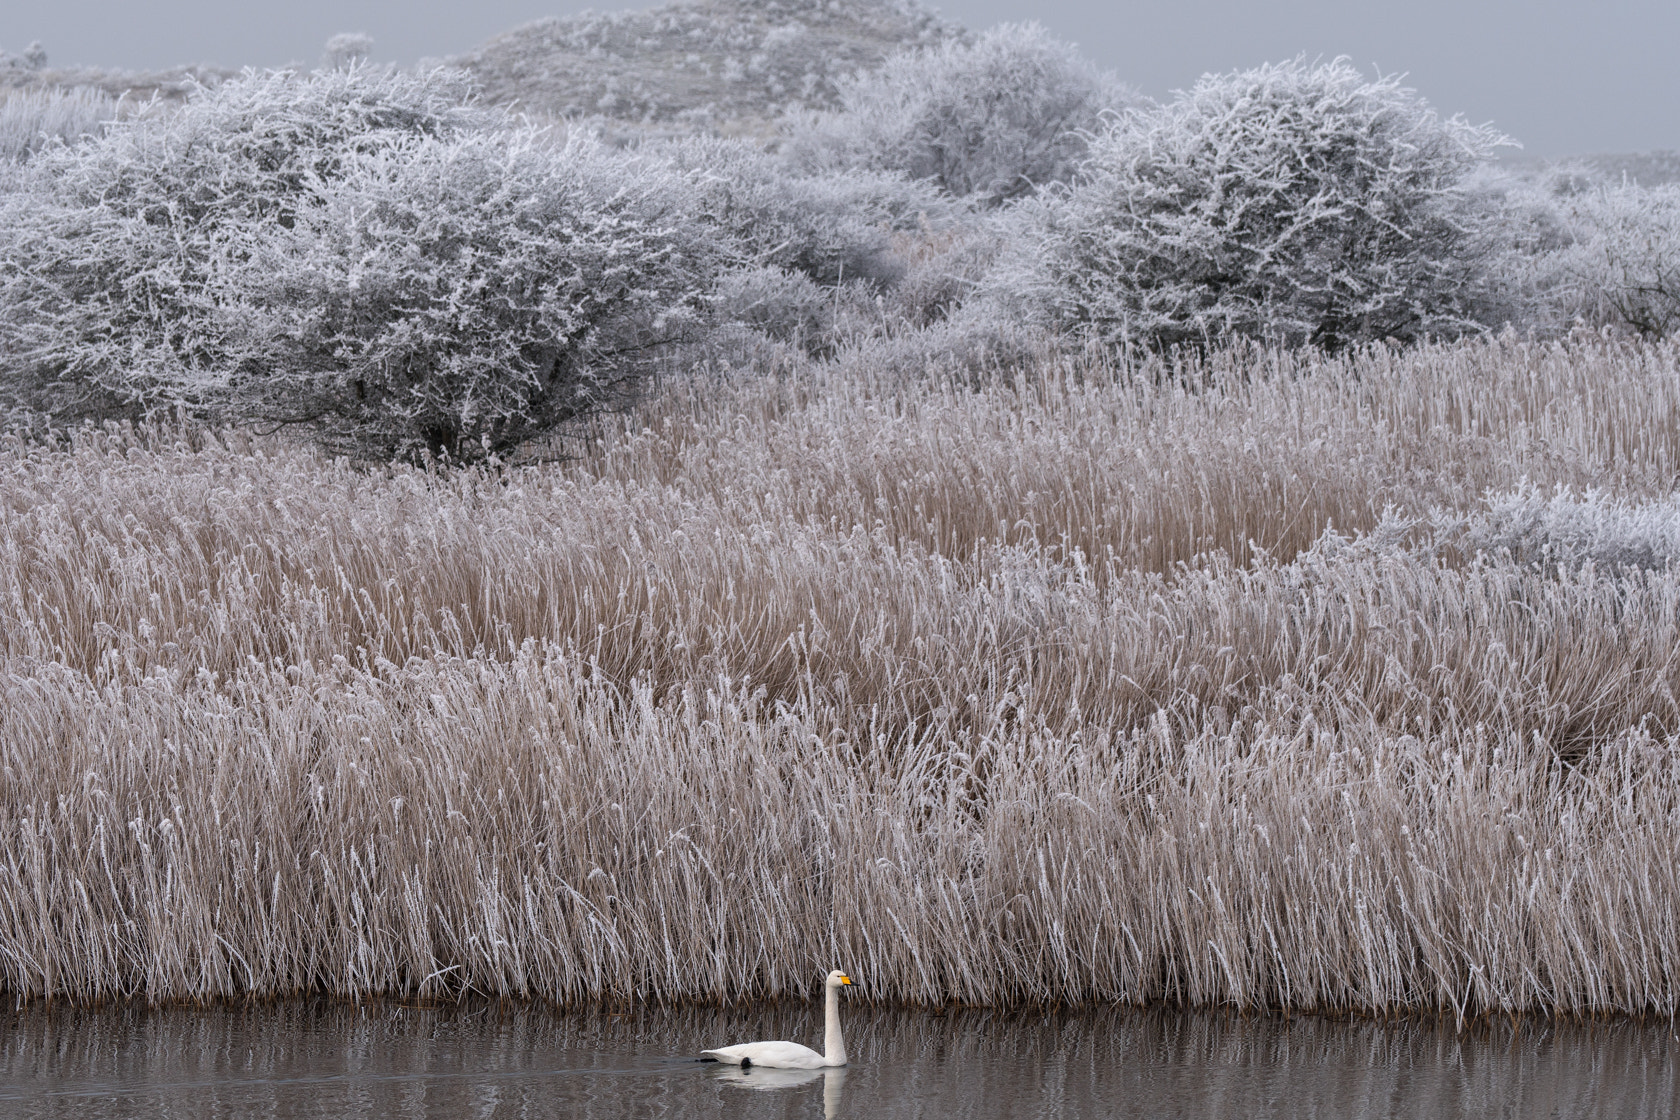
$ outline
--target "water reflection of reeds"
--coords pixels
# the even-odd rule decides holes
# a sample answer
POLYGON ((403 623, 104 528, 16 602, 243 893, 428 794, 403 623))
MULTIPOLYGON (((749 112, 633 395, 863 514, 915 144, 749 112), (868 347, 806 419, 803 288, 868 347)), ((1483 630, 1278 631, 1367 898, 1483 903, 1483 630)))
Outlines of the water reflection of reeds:
POLYGON ((359 1006, 320 999, 156 1010, 125 1003, 96 1008, 35 1005, 0 1018, 0 1112, 16 1105, 37 1116, 213 1116, 668 1116, 940 1118, 1220 1117, 1323 1116, 1433 1120, 1495 1116, 1669 1117, 1680 1097, 1676 1039, 1669 1024, 1500 1019, 1459 1032, 1449 1020, 1407 1018, 1388 1020, 1106 1008, 1034 1014, 963 1010, 940 1014, 859 1006, 847 1010, 852 1066, 842 1073, 742 1072, 693 1062, 697 1050, 730 1036, 808 1039, 819 1024, 810 1006, 794 1004, 559 1013, 537 1004, 475 1000, 424 1006, 385 1002, 359 1006))

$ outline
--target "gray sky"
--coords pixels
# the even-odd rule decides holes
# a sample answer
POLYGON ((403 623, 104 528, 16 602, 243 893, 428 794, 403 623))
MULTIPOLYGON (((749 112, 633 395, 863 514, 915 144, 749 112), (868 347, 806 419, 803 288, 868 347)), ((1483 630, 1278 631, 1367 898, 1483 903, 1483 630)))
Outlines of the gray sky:
MULTIPOLYGON (((944 15, 977 29, 1005 20, 1037 19, 1060 37, 1078 42, 1086 54, 1154 97, 1192 83, 1198 75, 1292 57, 1346 54, 1367 71, 1402 72, 1438 109, 1497 124, 1537 155, 1680 148, 1680 0, 1413 0, 1406 4, 1345 0, 1160 0, 1126 5, 1107 0, 944 0, 944 15)), ((338 31, 365 31, 375 39, 375 59, 402 63, 465 51, 501 31, 545 15, 654 6, 644 2, 549 0, 406 0, 295 0, 257 4, 180 0, 0 0, 0 48, 16 52, 33 40, 42 41, 53 63, 151 68, 191 62, 264 66, 316 61, 326 37, 338 31)))

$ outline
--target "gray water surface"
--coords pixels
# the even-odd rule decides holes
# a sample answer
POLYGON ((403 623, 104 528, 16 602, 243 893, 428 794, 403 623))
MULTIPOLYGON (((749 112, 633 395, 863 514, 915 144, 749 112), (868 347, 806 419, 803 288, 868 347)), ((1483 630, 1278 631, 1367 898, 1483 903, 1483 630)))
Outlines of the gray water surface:
POLYGON ((1680 1114, 1679 1043, 1670 1024, 1501 1022, 1456 1033, 1450 1023, 1128 1010, 1025 1014, 959 1011, 944 1013, 873 1009, 853 998, 844 1010, 851 1067, 828 1072, 742 1071, 692 1060, 706 1046, 773 1037, 820 1043, 820 1006, 795 1005, 565 1014, 531 1004, 351 1005, 323 1000, 197 1008, 32 1006, 0 1013, 0 1117, 495 1117, 961 1118, 1202 1117, 1513 1117, 1669 1118, 1680 1114))

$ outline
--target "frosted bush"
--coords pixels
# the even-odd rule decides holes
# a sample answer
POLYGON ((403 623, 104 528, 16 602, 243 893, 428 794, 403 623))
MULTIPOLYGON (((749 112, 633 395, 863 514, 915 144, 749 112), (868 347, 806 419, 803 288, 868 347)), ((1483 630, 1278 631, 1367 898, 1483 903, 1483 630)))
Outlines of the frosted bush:
POLYGON ((791 344, 807 352, 819 352, 826 347, 833 318, 834 297, 804 273, 793 272, 771 265, 736 270, 723 278, 719 286, 719 310, 727 319, 747 325, 776 341, 791 344))
POLYGON ((251 252, 247 283, 256 333, 278 358, 233 387, 248 412, 313 425, 335 449, 384 457, 424 450, 465 458, 511 450, 562 423, 623 400, 663 344, 683 338, 700 325, 705 293, 719 258, 716 246, 697 234, 686 183, 659 165, 636 165, 579 138, 556 153, 530 134, 489 134, 431 140, 354 162, 341 182, 289 230, 271 230, 251 252))
POLYGON ((1014 382, 1025 371, 1043 371, 1065 356, 1064 339, 1031 325, 1012 324, 991 316, 972 315, 962 308, 950 317, 919 330, 877 332, 851 338, 832 355, 836 376, 864 376, 879 384, 902 386, 944 381, 976 385, 1014 382))
POLYGON ((1125 111, 1092 141, 1081 179, 1037 208, 1029 238, 1043 249, 1013 282, 1063 322, 1103 341, 1164 347, 1238 335, 1336 350, 1371 340, 1460 334, 1480 327, 1492 212, 1466 187, 1466 179, 1505 139, 1491 129, 1441 117, 1395 78, 1367 79, 1344 60, 1318 65, 1299 60, 1204 79, 1166 105, 1125 111))
POLYGON ((1556 338, 1580 318, 1577 286, 1555 267, 1557 252, 1573 244, 1575 235, 1567 214, 1572 198, 1594 187, 1598 175, 1585 165, 1566 163, 1514 174, 1496 164, 1482 168, 1466 180, 1473 202, 1495 216, 1484 232, 1481 243, 1489 255, 1483 270, 1486 304, 1482 320, 1491 325, 1508 324, 1529 335, 1556 338))
POLYGON ((1549 493, 1526 481, 1512 490, 1487 493, 1481 508, 1468 512, 1437 507, 1425 518, 1405 517, 1390 507, 1368 532, 1348 535, 1331 527, 1300 558, 1318 563, 1359 558, 1432 560, 1449 551, 1464 559, 1481 557, 1558 571, 1590 564, 1609 572, 1627 568, 1661 571, 1680 561, 1680 494, 1642 500, 1618 499, 1594 488, 1578 494, 1568 486, 1559 485, 1549 493))
POLYGON ((344 68, 365 61, 372 53, 373 41, 370 35, 357 32, 343 32, 331 36, 324 45, 325 65, 330 68, 344 68))
POLYGON ((178 111, 120 123, 98 142, 45 152, 32 166, 31 188, 6 200, 0 224, 0 361, 15 396, 64 420, 182 406, 219 416, 306 425, 332 450, 377 457, 443 454, 462 460, 508 451, 557 424, 623 398, 658 348, 694 322, 722 249, 694 220, 694 192, 665 165, 609 152, 581 138, 557 147, 535 132, 463 105, 462 78, 446 74, 408 75, 355 67, 311 75, 255 74, 199 94, 178 111))
POLYGON ((889 58, 878 71, 857 74, 839 86, 843 109, 798 120, 788 141, 791 153, 808 169, 846 167, 899 172, 935 183, 944 191, 994 206, 1070 176, 1085 152, 1086 132, 1097 127, 1103 112, 1135 101, 1130 92, 1035 23, 998 25, 972 43, 954 41, 904 52, 889 58))
POLYGON ((30 188, 5 200, 0 230, 5 249, 0 278, 0 353, 7 378, 38 405, 63 418, 141 411, 160 405, 202 406, 224 391, 236 368, 264 360, 260 343, 240 326, 246 307, 232 275, 242 263, 240 243, 262 229, 291 226, 354 154, 407 144, 416 137, 457 135, 481 125, 483 117, 461 106, 469 88, 458 77, 346 71, 301 78, 285 73, 248 74, 213 91, 203 90, 173 112, 160 106, 110 127, 99 142, 43 152, 31 168, 30 188))
POLYGON ((1579 326, 1661 337, 1680 331, 1680 188, 1670 184, 1647 188, 1631 182, 1611 183, 1589 164, 1564 164, 1521 176, 1494 174, 1483 185, 1499 211, 1499 261, 1493 272, 1499 289, 1514 310, 1512 319, 1534 333, 1555 335, 1579 326))
POLYGON ((1006 246, 1010 231, 1008 224, 981 218, 950 229, 899 234, 895 241, 896 254, 905 264, 904 275, 885 297, 887 315, 904 329, 919 330, 947 320, 963 308, 980 291, 997 258, 1006 246))
POLYGON ((1548 496, 1530 484, 1513 491, 1488 495, 1485 510, 1465 516, 1437 513, 1433 519, 1437 538, 1467 552, 1508 553, 1518 562, 1548 566, 1575 567, 1589 562, 1606 569, 1624 568, 1663 569, 1680 559, 1680 496, 1641 502, 1618 500, 1592 489, 1580 495, 1562 486, 1548 496))
POLYGON ((738 252, 738 269, 720 284, 717 307, 721 315, 814 356, 831 356, 838 348, 904 325, 918 325, 944 314, 921 306, 951 299, 951 293, 937 290, 928 250, 962 239, 971 214, 929 184, 906 179, 903 174, 843 169, 820 175, 803 174, 756 145, 740 140, 693 138, 652 148, 694 178, 703 197, 702 211, 720 239, 738 252))
POLYGON ((37 71, 45 68, 48 60, 47 52, 39 41, 33 41, 18 55, 0 49, 0 71, 7 70, 37 71))
POLYGON ((907 180, 901 174, 842 169, 819 175, 803 174, 756 145, 738 140, 694 137, 653 149, 696 177, 703 194, 706 220, 717 225, 723 238, 739 246, 749 266, 777 268, 803 274, 820 285, 833 286, 852 279, 890 285, 904 268, 893 251, 893 232, 951 225, 956 216, 953 206, 928 185, 907 180))
POLYGON ((1680 185, 1668 184, 1650 188, 1626 184, 1618 186, 1603 186, 1558 199, 1558 206, 1571 243, 1542 258, 1538 268, 1566 315, 1596 326, 1610 325, 1658 338, 1680 331, 1680 185))

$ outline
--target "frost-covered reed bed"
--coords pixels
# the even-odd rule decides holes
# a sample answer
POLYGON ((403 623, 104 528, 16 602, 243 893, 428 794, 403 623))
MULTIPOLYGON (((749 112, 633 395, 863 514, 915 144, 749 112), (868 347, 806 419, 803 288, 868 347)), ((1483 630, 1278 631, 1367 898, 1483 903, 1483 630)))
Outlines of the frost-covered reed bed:
POLYGON ((1673 348, 1587 340, 1552 346, 1482 343, 1325 363, 1233 352, 1172 379, 1047 350, 1028 373, 979 385, 871 376, 866 356, 778 379, 685 383, 601 429, 570 463, 497 472, 363 471, 275 443, 160 433, 83 435, 67 446, 7 445, 0 462, 0 983, 18 998, 479 991, 560 999, 724 999, 803 991, 838 962, 880 999, 938 1003, 1165 999, 1299 1008, 1676 1012, 1680 999, 1680 579, 1670 565, 1680 444, 1680 357, 1673 348))
POLYGON ((73 141, 85 135, 98 135, 107 123, 117 118, 124 107, 119 100, 95 88, 75 87, 68 90, 46 89, 35 90, 19 89, 0 90, 0 162, 22 161, 54 140, 73 141))

